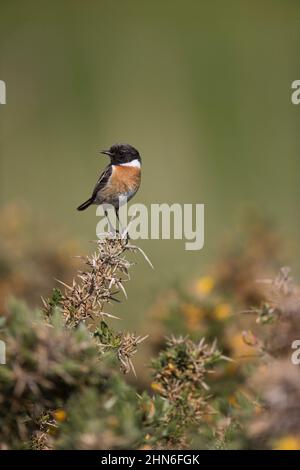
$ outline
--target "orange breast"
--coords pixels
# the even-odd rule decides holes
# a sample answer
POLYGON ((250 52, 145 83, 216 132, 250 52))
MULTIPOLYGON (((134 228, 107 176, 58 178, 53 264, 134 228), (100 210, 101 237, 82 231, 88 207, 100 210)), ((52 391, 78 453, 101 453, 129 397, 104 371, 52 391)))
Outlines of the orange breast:
POLYGON ((109 196, 113 194, 128 194, 135 193, 140 185, 141 173, 140 168, 133 167, 127 166, 129 167, 124 166, 114 165, 113 168, 112 174, 106 187, 106 188, 100 192, 105 196, 109 196))

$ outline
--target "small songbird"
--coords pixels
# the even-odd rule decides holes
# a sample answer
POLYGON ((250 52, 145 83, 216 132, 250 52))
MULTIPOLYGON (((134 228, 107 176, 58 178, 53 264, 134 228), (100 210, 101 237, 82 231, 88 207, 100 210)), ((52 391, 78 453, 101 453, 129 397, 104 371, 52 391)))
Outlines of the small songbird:
POLYGON ((77 208, 80 212, 93 204, 111 204, 115 209, 118 218, 119 207, 122 203, 129 200, 135 195, 139 188, 141 179, 141 158, 139 153, 135 148, 128 144, 115 144, 108 150, 101 151, 101 153, 110 157, 110 163, 105 169, 98 180, 94 189, 91 197, 77 208))

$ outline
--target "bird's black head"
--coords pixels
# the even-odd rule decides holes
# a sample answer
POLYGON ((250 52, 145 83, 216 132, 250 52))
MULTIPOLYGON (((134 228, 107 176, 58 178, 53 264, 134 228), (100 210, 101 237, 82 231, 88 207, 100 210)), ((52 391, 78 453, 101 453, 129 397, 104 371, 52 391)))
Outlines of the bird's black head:
POLYGON ((116 144, 112 146, 111 146, 109 150, 104 150, 100 153, 107 155, 111 158, 111 163, 114 164, 121 164, 128 163, 134 160, 141 160, 139 153, 135 148, 128 144, 116 144))

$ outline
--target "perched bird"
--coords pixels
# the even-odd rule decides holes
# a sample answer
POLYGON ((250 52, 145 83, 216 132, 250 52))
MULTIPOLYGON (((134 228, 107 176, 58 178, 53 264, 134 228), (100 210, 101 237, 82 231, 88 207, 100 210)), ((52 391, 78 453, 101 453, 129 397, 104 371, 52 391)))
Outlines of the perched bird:
POLYGON ((129 144, 115 144, 108 150, 103 150, 101 153, 110 157, 110 163, 105 169, 98 180, 94 189, 91 197, 76 209, 80 211, 84 210, 93 204, 110 204, 114 207, 118 218, 119 206, 128 201, 135 195, 139 188, 141 179, 141 158, 138 151, 129 144))

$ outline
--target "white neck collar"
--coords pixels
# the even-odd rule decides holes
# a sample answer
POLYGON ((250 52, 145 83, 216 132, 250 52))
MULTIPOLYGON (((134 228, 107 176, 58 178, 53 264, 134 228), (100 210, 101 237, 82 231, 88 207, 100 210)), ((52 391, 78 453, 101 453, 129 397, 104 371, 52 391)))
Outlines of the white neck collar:
POLYGON ((120 164, 120 166, 132 167, 139 168, 141 167, 141 164, 139 159, 135 159, 130 162, 120 164))

